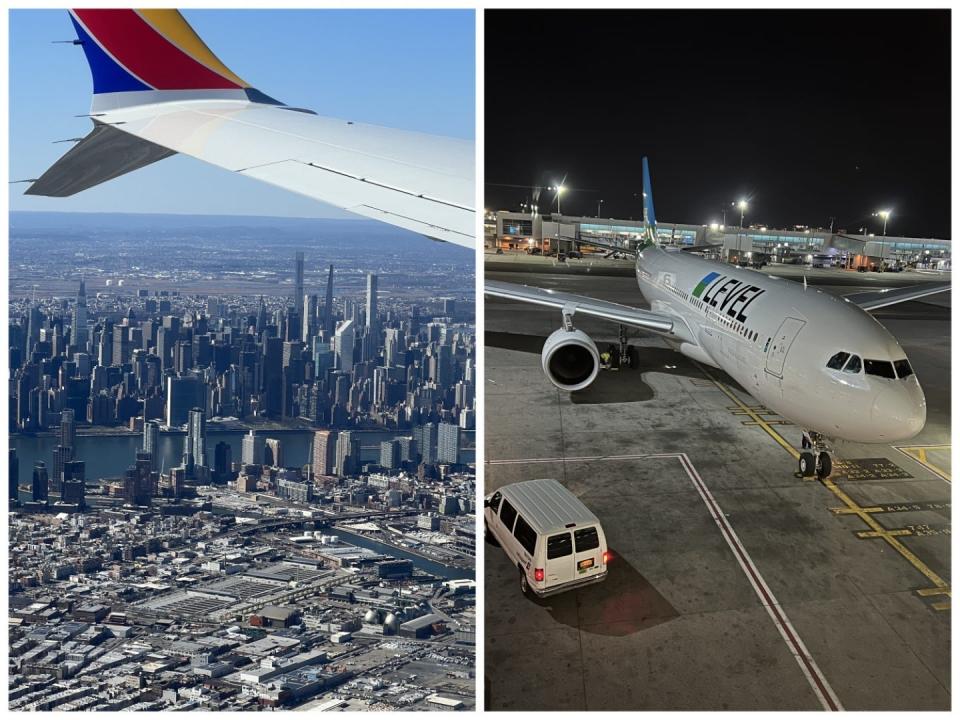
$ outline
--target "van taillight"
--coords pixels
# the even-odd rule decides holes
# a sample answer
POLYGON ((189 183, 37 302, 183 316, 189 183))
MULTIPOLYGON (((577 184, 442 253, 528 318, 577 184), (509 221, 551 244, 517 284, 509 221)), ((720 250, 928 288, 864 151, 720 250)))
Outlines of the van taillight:
POLYGON ((536 581, 541 583, 544 579, 545 573, 543 568, 536 568, 534 575, 536 581))
POLYGON ((602 561, 604 564, 608 564, 612 558, 613 557, 611 552, 609 551, 605 551, 602 555, 602 561))

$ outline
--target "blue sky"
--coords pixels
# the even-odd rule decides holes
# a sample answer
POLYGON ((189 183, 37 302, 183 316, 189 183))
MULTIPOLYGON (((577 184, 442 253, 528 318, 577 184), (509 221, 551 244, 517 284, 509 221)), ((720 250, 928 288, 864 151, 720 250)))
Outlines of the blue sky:
MULTIPOLYGON (((185 17, 213 51, 232 70, 260 90, 288 104, 312 109, 320 114, 400 128, 470 139, 474 137, 475 73, 474 11, 470 10, 182 10, 185 17)), ((71 146, 51 141, 83 136, 90 130, 90 119, 73 117, 88 112, 92 85, 88 67, 79 46, 50 44, 54 40, 74 39, 75 35, 66 11, 54 10, 10 10, 10 180, 36 178, 71 146)), ((10 185, 10 210, 77 212, 140 212, 262 215, 313 217, 357 217, 320 203, 179 155, 68 198, 24 197, 25 184, 10 185)))

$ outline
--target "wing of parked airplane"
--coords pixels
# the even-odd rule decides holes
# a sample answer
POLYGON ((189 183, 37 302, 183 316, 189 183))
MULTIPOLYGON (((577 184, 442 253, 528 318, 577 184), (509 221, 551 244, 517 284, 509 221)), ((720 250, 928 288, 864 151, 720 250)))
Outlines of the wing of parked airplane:
POLYGON ((951 283, 943 283, 899 288, 891 288, 868 292, 851 294, 843 297, 844 300, 855 304, 867 311, 871 311, 892 305, 925 297, 949 291, 951 287, 951 283))
POLYGON ((555 308, 575 314, 583 314, 662 334, 672 334, 677 320, 672 316, 579 295, 523 285, 494 281, 486 281, 484 295, 555 308))
POLYGON ((235 75, 214 55, 175 9, 97 9, 69 11, 93 75, 92 132, 29 187, 26 194, 65 197, 179 152, 361 215, 470 248, 475 246, 474 173, 474 142, 321 117, 308 109, 290 107, 262 93, 235 75))

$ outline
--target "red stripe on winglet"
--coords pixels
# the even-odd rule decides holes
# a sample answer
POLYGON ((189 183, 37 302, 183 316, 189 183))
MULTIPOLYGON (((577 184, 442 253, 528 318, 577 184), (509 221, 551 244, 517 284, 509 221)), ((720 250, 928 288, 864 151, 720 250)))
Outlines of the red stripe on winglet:
POLYGON ((236 89, 240 86, 214 72, 182 51, 151 27, 134 10, 120 9, 74 10, 97 41, 130 72, 157 89, 166 90, 197 89, 236 89))

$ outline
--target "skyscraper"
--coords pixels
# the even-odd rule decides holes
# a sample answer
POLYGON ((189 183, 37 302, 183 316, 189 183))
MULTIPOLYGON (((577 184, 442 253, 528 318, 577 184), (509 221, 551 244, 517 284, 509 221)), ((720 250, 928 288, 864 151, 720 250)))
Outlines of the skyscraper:
POLYGON ((353 432, 348 431, 341 432, 337 438, 336 455, 336 466, 335 471, 337 475, 342 477, 359 473, 359 437, 353 432))
POLYGON ((283 467, 282 445, 280 440, 275 438, 267 438, 265 442, 264 464, 271 467, 283 467))
POLYGON ((144 423, 142 450, 151 454, 151 470, 156 472, 159 468, 159 422, 151 420, 144 423))
POLYGON ((334 330, 333 297, 333 279, 334 267, 331 263, 329 267, 328 279, 326 289, 324 310, 323 329, 325 337, 328 341, 333 334, 334 330))
POLYGON ((263 464, 263 451, 264 445, 262 436, 257 436, 252 429, 244 437, 242 443, 241 461, 243 465, 263 464))
POLYGON ((170 376, 167 381, 166 414, 166 424, 170 427, 179 427, 186 423, 190 409, 205 406, 205 386, 198 376, 190 375, 179 377, 170 376))
POLYGON ((19 498, 19 460, 17 454, 16 449, 11 447, 9 450, 8 469, 9 475, 9 485, 8 498, 11 504, 18 502, 19 498))
POLYGON ((334 430, 320 430, 315 432, 313 448, 313 474, 330 476, 335 474, 338 431, 334 430))
POLYGON ((232 469, 232 450, 229 444, 221 441, 216 444, 215 449, 214 472, 214 479, 219 482, 226 482, 231 475, 232 469))
POLYGON ((61 494, 62 502, 75 504, 82 509, 85 505, 85 463, 82 461, 69 461, 64 464, 61 494))
POLYGON ((295 279, 294 302, 298 318, 304 318, 304 307, 303 303, 304 299, 304 255, 302 251, 297 251, 295 259, 295 279))
POLYGON ((339 370, 345 373, 351 373, 353 369, 353 360, 355 340, 355 330, 353 320, 346 320, 338 326, 336 333, 336 346, 337 366, 339 370))
POLYGON ((88 340, 87 315, 87 309, 85 287, 85 281, 81 278, 75 306, 73 311, 72 324, 72 344, 80 349, 85 348, 88 340))
POLYGON ((444 422, 439 424, 437 447, 437 462, 442 463, 459 464, 459 428, 456 424, 444 422))
POLYGON ((76 448, 76 429, 75 414, 72 409, 64 409, 61 414, 60 433, 59 438, 61 446, 76 448))
POLYGON ((199 408, 194 408, 189 411, 188 430, 185 443, 185 464, 188 468, 189 476, 194 466, 206 466, 206 429, 205 412, 199 408))
POLYGON ((43 461, 37 461, 34 467, 32 479, 32 498, 34 502, 46 502, 48 499, 48 475, 46 465, 43 461))
POLYGON ((367 276, 366 318, 366 325, 368 333, 376 336, 378 332, 378 316, 377 293, 378 279, 376 274, 370 273, 367 276))

